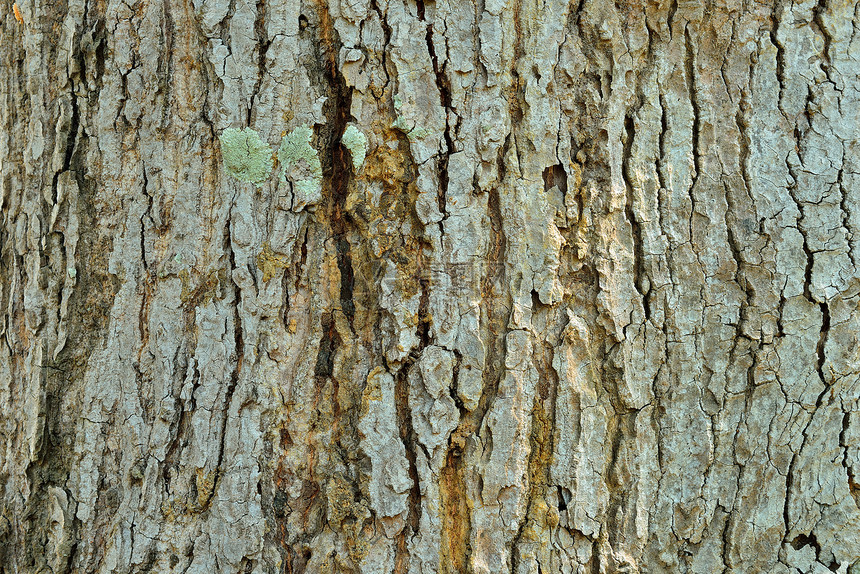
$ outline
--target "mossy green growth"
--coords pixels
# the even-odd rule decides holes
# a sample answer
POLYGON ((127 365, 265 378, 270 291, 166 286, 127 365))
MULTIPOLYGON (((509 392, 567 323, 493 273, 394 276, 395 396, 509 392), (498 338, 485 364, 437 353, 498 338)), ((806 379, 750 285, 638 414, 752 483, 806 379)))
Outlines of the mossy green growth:
POLYGON ((322 175, 321 163, 317 152, 311 144, 314 130, 307 126, 299 126, 283 137, 278 153, 278 159, 282 166, 281 179, 285 182, 289 177, 294 183, 294 189, 301 194, 310 196, 321 189, 322 175))
POLYGON ((366 136, 357 128, 351 124, 347 126, 342 137, 342 143, 350 152, 353 164, 354 170, 357 171, 361 168, 366 156, 368 142, 366 136))
POLYGON ((219 138, 225 170, 228 174, 237 179, 255 184, 259 187, 267 180, 271 172, 273 165, 272 149, 263 141, 255 130, 248 128, 240 130, 232 128, 226 128, 219 138))

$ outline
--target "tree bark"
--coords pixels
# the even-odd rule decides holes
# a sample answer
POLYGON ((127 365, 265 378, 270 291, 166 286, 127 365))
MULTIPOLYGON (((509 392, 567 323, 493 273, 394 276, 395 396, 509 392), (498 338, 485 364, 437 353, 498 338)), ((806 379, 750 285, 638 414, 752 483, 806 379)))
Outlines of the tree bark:
POLYGON ((843 0, 752 2, 636 2, 500 0, 162 0, 4 0, 0 45, 0 270, 0 572, 377 573, 860 572, 860 157, 859 4, 843 0))

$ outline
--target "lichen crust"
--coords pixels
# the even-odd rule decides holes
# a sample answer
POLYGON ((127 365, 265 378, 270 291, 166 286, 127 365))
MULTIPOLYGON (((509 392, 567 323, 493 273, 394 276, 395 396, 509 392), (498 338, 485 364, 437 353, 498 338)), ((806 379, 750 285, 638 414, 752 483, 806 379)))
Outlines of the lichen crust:
POLYGON ((219 138, 224 166, 226 173, 239 180, 252 183, 259 187, 268 179, 273 167, 273 156, 271 147, 263 141, 255 130, 248 127, 242 129, 226 128, 219 138))
POLYGON ((353 124, 349 124, 345 130, 342 139, 342 143, 350 153, 352 159, 354 170, 357 172, 362 166, 366 156, 368 141, 364 133, 357 128, 353 124))
POLYGON ((289 179, 293 182, 295 191, 300 195, 311 196, 320 192, 322 181, 322 167, 317 151, 311 144, 314 131, 308 126, 299 126, 283 137, 278 153, 278 159, 282 167, 281 174, 281 180, 285 182, 289 179))

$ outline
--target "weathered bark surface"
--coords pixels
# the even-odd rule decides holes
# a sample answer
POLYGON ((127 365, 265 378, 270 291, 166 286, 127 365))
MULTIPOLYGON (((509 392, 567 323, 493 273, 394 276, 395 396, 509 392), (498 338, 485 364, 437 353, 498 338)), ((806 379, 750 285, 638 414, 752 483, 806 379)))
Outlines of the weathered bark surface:
POLYGON ((566 573, 585 572, 851 572, 860 557, 860 278, 859 9, 853 1, 699 2, 339 0, 20 0, 20 21, 5 0, 0 42, 0 270, 0 572, 566 573), (250 125, 275 152, 285 134, 293 142, 261 187, 229 176, 219 135, 250 125))

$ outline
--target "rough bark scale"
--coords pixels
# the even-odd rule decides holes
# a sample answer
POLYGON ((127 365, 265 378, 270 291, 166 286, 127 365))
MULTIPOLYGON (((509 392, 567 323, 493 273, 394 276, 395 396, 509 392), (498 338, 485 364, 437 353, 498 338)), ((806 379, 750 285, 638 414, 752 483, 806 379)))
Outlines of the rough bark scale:
POLYGON ((2 193, 0 310, 0 572, 475 572, 848 572, 860 570, 860 333, 860 193, 858 4, 843 0, 752 2, 300 0, 20 0, 21 23, 4 0, 0 45, 0 189, 2 193), (323 180, 272 177, 259 188, 226 175, 218 137, 225 129, 251 127, 276 151, 283 135, 309 125, 323 180), (362 165, 340 140, 349 123, 368 140, 362 165))

